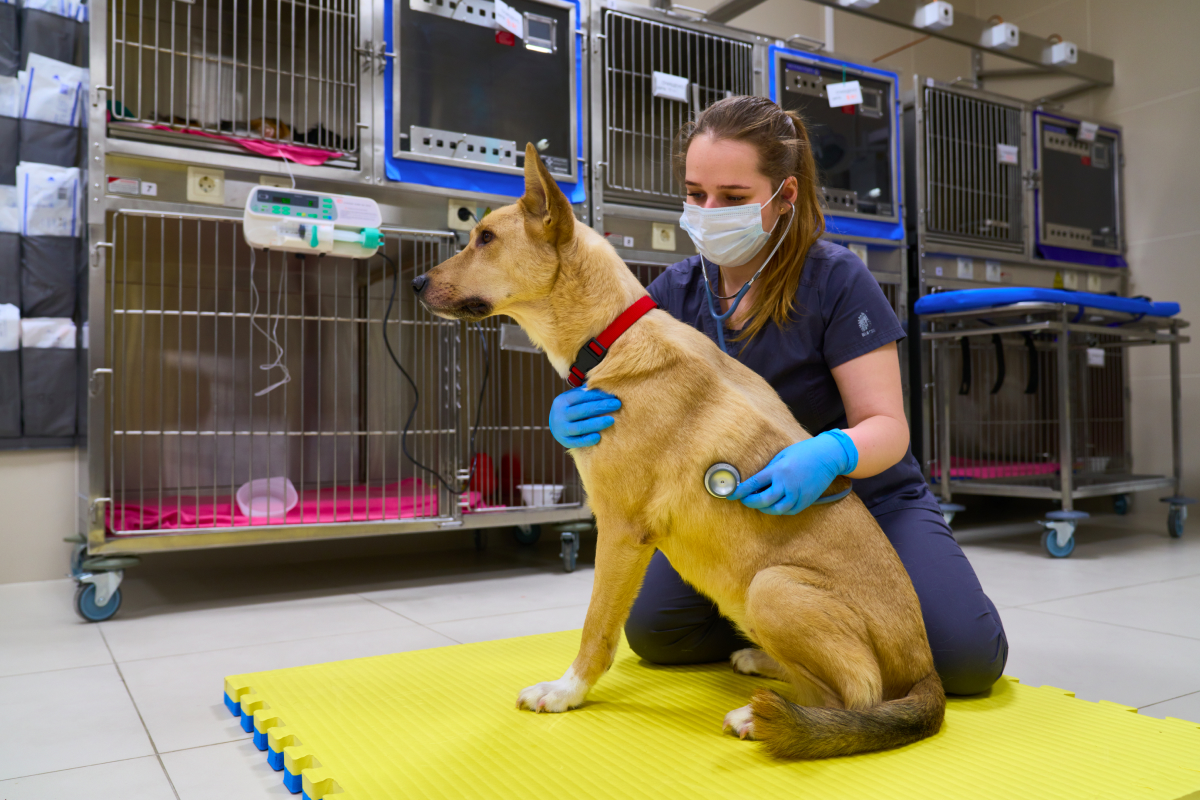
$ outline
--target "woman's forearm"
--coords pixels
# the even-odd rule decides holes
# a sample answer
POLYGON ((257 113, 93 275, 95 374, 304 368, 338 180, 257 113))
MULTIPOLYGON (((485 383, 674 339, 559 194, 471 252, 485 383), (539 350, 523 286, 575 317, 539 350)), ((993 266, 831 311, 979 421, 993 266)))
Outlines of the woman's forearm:
POLYGON ((858 424, 844 430, 854 443, 858 451, 858 463, 856 469, 847 474, 853 478, 866 478, 879 474, 899 462, 907 451, 909 443, 909 429, 905 420, 883 415, 876 415, 862 420, 858 424))

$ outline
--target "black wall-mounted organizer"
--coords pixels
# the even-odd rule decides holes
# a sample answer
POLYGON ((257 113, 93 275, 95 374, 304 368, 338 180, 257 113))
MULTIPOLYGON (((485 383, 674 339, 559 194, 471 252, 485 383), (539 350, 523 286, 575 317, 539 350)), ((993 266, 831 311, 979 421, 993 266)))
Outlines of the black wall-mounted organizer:
MULTIPOLYGON (((81 218, 72 221, 73 236, 24 235, 20 221, 13 231, 11 207, 0 235, 0 303, 17 307, 22 322, 39 318, 69 319, 76 332, 74 346, 29 347, 0 351, 0 450, 73 447, 86 435, 86 384, 81 377, 86 363, 86 226, 81 218)), ((87 6, 70 2, 13 4, 0 0, 0 79, 15 79, 27 66, 30 55, 44 56, 67 65, 86 66, 87 6)), ((87 132, 79 125, 66 125, 39 119, 21 103, 0 110, 0 186, 17 187, 18 166, 21 162, 82 169, 75 185, 80 197, 73 202, 76 216, 83 213, 82 147, 87 132)), ((76 120, 80 121, 88 88, 86 80, 80 85, 76 120)))

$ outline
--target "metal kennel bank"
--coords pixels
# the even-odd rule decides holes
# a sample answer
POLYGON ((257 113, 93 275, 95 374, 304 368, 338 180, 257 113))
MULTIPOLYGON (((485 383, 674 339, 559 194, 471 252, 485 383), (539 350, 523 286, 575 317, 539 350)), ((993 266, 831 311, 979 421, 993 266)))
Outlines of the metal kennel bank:
MULTIPOLYGON (((412 162, 441 174, 427 181, 395 180, 388 69, 403 61, 390 32, 398 4, 300 0, 282 3, 239 0, 134 3, 110 0, 93 8, 90 47, 92 91, 88 107, 88 253, 87 448, 80 455, 79 539, 72 566, 80 614, 95 621, 117 612, 121 577, 142 553, 293 541, 470 529, 517 527, 529 539, 544 525, 563 533, 563 566, 573 570, 582 530, 592 518, 571 460, 548 432, 548 410, 564 383, 509 319, 493 318, 476 327, 435 318, 412 301, 411 279, 458 251, 475 217, 514 198, 493 185, 466 187, 444 176, 466 169, 433 155, 412 162), (363 260, 249 249, 241 223, 248 195, 262 185, 370 198, 380 209, 384 239, 379 255, 363 260), (289 511, 257 517, 241 507, 258 492, 277 493, 289 511), (388 346, 410 377, 395 367, 388 346)), ((563 65, 574 77, 584 38, 575 4, 531 2, 518 8, 533 25, 517 41, 539 45, 555 30, 563 65), (535 17, 567 15, 546 31, 535 17)), ((587 117, 586 84, 571 80, 568 119, 571 141, 550 144, 576 156, 559 163, 568 186, 585 172, 577 154, 587 117)), ((521 182, 518 165, 471 165, 467 169, 521 182)), ((522 46, 520 56, 547 55, 522 46)))

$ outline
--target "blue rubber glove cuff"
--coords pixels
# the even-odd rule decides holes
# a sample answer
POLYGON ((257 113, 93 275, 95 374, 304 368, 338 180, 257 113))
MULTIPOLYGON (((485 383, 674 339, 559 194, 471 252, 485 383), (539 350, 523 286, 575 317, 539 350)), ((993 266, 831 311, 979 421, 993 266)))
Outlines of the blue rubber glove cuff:
POLYGON ((836 475, 841 476, 853 472, 857 467, 859 459, 859 454, 856 446, 852 439, 842 429, 832 429, 818 435, 818 437, 831 437, 839 442, 844 450, 845 462, 838 465, 836 475))
POLYGON ((796 514, 812 505, 827 489, 836 477, 854 471, 858 462, 858 451, 850 437, 841 430, 831 430, 792 445, 779 452, 761 471, 741 482, 728 499, 741 502, 746 506, 769 514, 782 515, 796 514))

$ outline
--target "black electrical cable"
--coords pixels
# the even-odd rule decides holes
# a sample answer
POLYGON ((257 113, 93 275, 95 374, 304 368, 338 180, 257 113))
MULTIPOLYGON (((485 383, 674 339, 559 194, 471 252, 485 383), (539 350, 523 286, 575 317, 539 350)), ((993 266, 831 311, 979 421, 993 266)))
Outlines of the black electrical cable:
POLYGON ((466 479, 467 488, 460 490, 452 489, 437 471, 421 463, 407 451, 407 437, 420 400, 419 391, 413 379, 404 368, 394 352, 387 334, 387 326, 396 297, 400 270, 396 262, 381 250, 377 253, 394 268, 393 285, 381 327, 385 346, 392 361, 409 383, 414 393, 414 404, 409 414, 402 432, 401 441, 402 452, 411 463, 434 476, 443 487, 452 494, 459 495, 469 490, 469 485, 477 465, 475 457, 475 442, 481 418, 482 402, 490 373, 490 360, 486 337, 480 323, 476 323, 476 329, 479 334, 483 351, 484 372, 476 412, 476 420, 469 440, 469 457, 470 469, 466 479))

